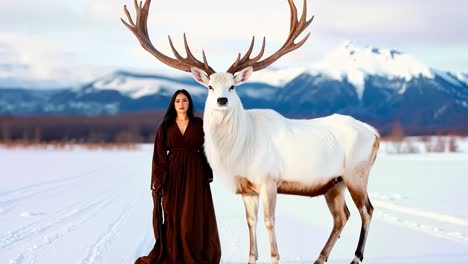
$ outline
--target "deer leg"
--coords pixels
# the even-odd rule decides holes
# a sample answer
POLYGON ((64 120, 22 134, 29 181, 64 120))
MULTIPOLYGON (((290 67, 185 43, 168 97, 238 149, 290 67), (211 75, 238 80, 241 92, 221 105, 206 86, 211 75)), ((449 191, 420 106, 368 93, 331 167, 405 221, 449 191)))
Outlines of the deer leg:
POLYGON ((264 220, 269 236, 270 241, 271 259, 271 264, 277 264, 279 260, 279 256, 275 231, 275 212, 277 193, 277 188, 276 183, 272 182, 266 184, 262 186, 260 193, 263 201, 264 215, 264 220))
POLYGON ((257 194, 249 195, 251 194, 243 194, 242 196, 244 204, 246 211, 246 217, 249 229, 250 250, 249 251, 249 264, 255 264, 258 257, 257 245, 256 234, 256 226, 257 222, 258 208, 259 198, 257 194))
POLYGON ((339 184, 333 188, 328 191, 325 195, 326 202, 332 215, 334 223, 333 224, 333 228, 328 240, 314 264, 322 264, 326 262, 332 249, 340 235, 348 219, 349 219, 350 213, 345 202, 343 184, 339 184))
POLYGON ((367 191, 367 182, 369 170, 368 168, 357 170, 357 173, 352 176, 356 177, 355 180, 346 184, 352 198, 360 214, 362 223, 359 241, 355 252, 355 256, 351 264, 358 264, 362 262, 366 242, 370 224, 372 217, 373 211, 374 209, 369 199, 367 191))

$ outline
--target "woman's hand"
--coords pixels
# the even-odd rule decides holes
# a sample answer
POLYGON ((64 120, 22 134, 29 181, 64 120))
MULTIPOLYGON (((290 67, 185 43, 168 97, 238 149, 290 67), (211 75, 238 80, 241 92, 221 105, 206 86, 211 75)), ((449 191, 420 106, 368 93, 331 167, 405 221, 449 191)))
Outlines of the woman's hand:
POLYGON ((162 188, 157 188, 159 189, 152 189, 153 195, 155 195, 160 198, 162 197, 163 192, 162 188))

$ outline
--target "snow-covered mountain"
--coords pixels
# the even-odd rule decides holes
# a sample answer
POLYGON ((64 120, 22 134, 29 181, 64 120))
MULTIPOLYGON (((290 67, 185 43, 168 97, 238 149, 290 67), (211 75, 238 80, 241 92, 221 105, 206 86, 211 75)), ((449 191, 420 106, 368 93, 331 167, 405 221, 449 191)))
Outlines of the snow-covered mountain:
MULTIPOLYGON (((441 78, 457 86, 464 85, 468 85, 468 74, 458 72, 454 73, 446 72, 434 69, 421 62, 414 56, 397 51, 389 49, 370 47, 363 47, 349 41, 345 43, 326 55, 320 60, 307 67, 279 69, 275 70, 266 70, 253 74, 252 79, 257 81, 271 84, 277 86, 283 86, 305 72, 310 75, 320 75, 327 79, 341 81, 346 81, 353 85, 359 98, 362 98, 365 87, 365 83, 367 79, 373 76, 379 76, 391 80, 400 79, 409 81, 415 78, 423 77, 428 79, 441 78)), ((405 92, 405 86, 396 88, 400 94, 405 92)))
POLYGON ((2 63, 0 59, 0 89, 7 88, 12 88, 35 89, 39 90, 44 89, 51 89, 74 88, 81 86, 85 83, 93 80, 104 74, 115 71, 115 69, 108 67, 102 67, 87 65, 54 65, 45 67, 42 67, 35 65, 16 63, 2 63))
MULTIPOLYGON (((237 89, 245 108, 272 108, 288 116, 303 117, 321 116, 337 112, 353 115, 384 129, 390 129, 394 122, 400 122, 410 127, 436 130, 459 130, 468 131, 468 74, 446 72, 431 68, 418 60, 413 56, 396 51, 371 47, 363 47, 347 42, 331 53, 325 56, 319 61, 303 68, 269 69, 254 73, 250 81, 237 89)), ((189 74, 177 75, 139 73, 124 71, 114 71, 77 88, 50 91, 46 94, 36 91, 29 93, 25 90, 7 89, 0 90, 0 113, 19 114, 111 114, 141 110, 155 109, 164 110, 173 92, 178 89, 186 89, 192 94, 196 109, 203 110, 207 90, 194 81, 189 74)))
POLYGON ((177 79, 159 75, 132 74, 127 72, 119 71, 120 72, 115 72, 98 79, 92 83, 92 89, 87 91, 91 92, 94 90, 115 90, 133 99, 136 99, 157 94, 167 96, 171 96, 176 90, 185 89, 191 94, 195 96, 206 94, 205 88, 190 81, 189 80, 185 81, 181 78, 177 79))
MULTIPOLYGON (((346 42, 344 45, 338 48, 333 52, 311 67, 308 73, 322 73, 336 80, 347 80, 355 87, 359 98, 362 98, 365 87, 366 79, 370 76, 383 76, 389 79, 403 79, 407 81, 418 77, 435 78, 430 68, 410 55, 404 54, 397 51, 386 49, 381 49, 370 47, 363 48, 349 42, 346 42)), ((398 92, 403 93, 404 89, 398 92)))

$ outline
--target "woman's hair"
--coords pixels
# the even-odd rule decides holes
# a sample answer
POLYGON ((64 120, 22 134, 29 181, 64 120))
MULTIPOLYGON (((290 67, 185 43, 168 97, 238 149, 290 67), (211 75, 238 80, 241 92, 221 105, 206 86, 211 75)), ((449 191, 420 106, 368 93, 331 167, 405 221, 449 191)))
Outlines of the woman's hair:
POLYGON ((162 131, 162 138, 164 143, 165 143, 166 133, 168 128, 170 124, 174 122, 177 116, 177 113, 174 105, 175 103, 176 97, 181 93, 185 95, 187 97, 189 105, 188 107, 187 114, 188 118, 191 119, 194 117, 194 108, 192 99, 189 93, 184 89, 180 89, 175 92, 169 104, 161 125, 162 131))

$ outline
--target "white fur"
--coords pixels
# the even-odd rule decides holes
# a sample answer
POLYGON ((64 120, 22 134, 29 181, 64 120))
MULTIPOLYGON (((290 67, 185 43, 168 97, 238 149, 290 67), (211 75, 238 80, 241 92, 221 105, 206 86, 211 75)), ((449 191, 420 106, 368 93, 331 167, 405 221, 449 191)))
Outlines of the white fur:
POLYGON ((273 110, 245 110, 235 90, 228 91, 232 85, 236 85, 235 78, 231 73, 214 73, 209 78, 209 82, 204 86, 210 86, 215 90, 210 90, 206 101, 204 117, 205 147, 207 158, 216 175, 229 185, 231 189, 235 188, 235 176, 245 177, 256 184, 260 184, 267 178, 305 183, 309 185, 339 176, 344 176, 344 170, 353 168, 360 162, 369 160, 375 138, 379 134, 368 125, 348 116, 335 114, 327 117, 305 120, 294 120, 285 118, 273 110), (220 97, 228 97, 228 107, 219 107, 216 100, 220 97))

